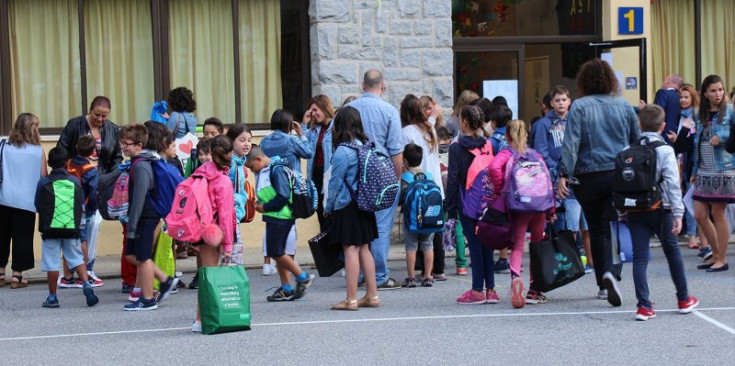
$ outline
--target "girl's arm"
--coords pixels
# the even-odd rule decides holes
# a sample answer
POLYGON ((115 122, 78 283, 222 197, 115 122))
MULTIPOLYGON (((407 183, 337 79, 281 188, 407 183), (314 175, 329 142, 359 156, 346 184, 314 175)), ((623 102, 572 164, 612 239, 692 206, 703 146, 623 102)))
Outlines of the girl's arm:
POLYGON ((46 155, 44 149, 42 149, 41 152, 42 153, 41 158, 41 168, 40 175, 42 178, 48 175, 48 167, 46 159, 46 155))
POLYGON ((234 191, 228 179, 224 176, 216 178, 221 180, 222 184, 212 184, 214 200, 215 204, 218 209, 217 213, 218 217, 218 225, 222 230, 224 235, 222 244, 224 252, 231 252, 234 240, 235 224, 236 220, 235 213, 234 191))
POLYGON ((292 145, 294 149, 295 155, 300 158, 309 159, 313 157, 314 153, 314 149, 305 135, 298 137, 294 137, 292 140, 292 145))

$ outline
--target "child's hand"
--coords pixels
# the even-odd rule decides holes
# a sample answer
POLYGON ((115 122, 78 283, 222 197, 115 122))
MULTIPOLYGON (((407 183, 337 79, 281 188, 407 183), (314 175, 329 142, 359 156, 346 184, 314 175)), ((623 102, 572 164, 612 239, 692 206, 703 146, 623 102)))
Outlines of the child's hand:
POLYGON ((676 132, 672 130, 673 131, 669 131, 667 135, 668 140, 675 144, 676 141, 678 136, 677 136, 676 132))
POLYGON ((672 233, 675 235, 678 235, 681 230, 682 226, 682 218, 680 217, 675 217, 673 223, 672 233))
POLYGON ((263 205, 261 204, 256 204, 255 207, 256 212, 262 213, 264 212, 263 205))
POLYGON ((557 189, 557 194, 560 198, 564 199, 565 198, 569 195, 569 190, 567 186, 567 179, 563 177, 559 179, 559 181, 557 189))

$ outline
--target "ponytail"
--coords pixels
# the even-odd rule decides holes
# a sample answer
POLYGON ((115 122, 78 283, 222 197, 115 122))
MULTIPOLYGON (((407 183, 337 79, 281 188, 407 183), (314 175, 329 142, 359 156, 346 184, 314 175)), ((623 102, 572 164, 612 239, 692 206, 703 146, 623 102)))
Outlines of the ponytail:
POLYGON ((218 169, 222 170, 229 169, 231 164, 231 156, 230 154, 233 150, 233 145, 231 140, 227 136, 223 135, 218 135, 211 140, 211 153, 213 162, 215 163, 218 169))
POLYGON ((460 117, 466 122, 469 129, 473 131, 472 136, 474 138, 480 138, 478 131, 482 128, 485 121, 485 117, 483 112, 478 106, 472 105, 468 105, 463 108, 461 112, 460 117))
POLYGON ((525 153, 527 149, 527 145, 526 142, 528 138, 528 134, 525 122, 521 120, 516 119, 508 122, 506 126, 506 135, 509 145, 515 150, 520 153, 525 153))

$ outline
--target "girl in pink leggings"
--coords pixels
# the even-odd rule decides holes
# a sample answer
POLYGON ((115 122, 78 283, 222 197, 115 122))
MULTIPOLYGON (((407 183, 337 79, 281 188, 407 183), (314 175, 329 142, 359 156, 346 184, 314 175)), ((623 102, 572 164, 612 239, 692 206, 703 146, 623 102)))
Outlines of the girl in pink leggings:
MULTIPOLYGON (((535 304, 546 302, 546 298, 541 292, 534 289, 532 274, 529 280, 530 288, 524 300, 523 293, 523 282, 520 276, 524 242, 526 232, 531 231, 531 243, 540 242, 543 238, 546 219, 546 212, 532 214, 512 213, 513 237, 513 244, 510 255, 511 289, 511 302, 514 308, 522 308, 526 303, 535 304)), ((528 134, 525 123, 521 120, 511 120, 506 127, 506 139, 509 145, 498 153, 490 164, 490 176, 493 184, 494 192, 501 192, 506 179, 506 167, 514 152, 523 153, 530 152, 538 154, 526 145, 528 134)), ((540 155, 539 160, 544 165, 544 169, 547 169, 540 155)))

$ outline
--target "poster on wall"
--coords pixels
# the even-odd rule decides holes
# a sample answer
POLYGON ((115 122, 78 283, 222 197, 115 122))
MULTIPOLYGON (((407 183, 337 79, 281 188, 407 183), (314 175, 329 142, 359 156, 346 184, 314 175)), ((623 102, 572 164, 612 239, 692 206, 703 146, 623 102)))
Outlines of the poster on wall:
POLYGON ((518 95, 518 80, 483 80, 483 96, 486 98, 491 100, 498 96, 502 96, 507 100, 508 106, 511 109, 514 119, 518 118, 518 110, 519 106, 518 95))

